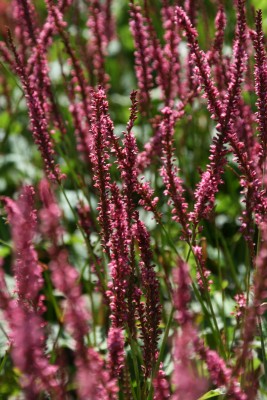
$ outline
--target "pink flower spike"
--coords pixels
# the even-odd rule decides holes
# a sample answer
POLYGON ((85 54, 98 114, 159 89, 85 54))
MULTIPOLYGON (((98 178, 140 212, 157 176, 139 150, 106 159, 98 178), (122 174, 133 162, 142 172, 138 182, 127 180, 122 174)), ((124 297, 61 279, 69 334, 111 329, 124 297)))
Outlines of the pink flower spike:
POLYGON ((138 84, 140 92, 139 99, 142 107, 142 111, 145 112, 148 110, 150 103, 150 90, 153 86, 152 77, 152 65, 153 55, 151 50, 149 32, 145 19, 142 14, 141 7, 137 5, 135 5, 132 0, 130 4, 130 27, 134 40, 136 49, 135 54, 135 61, 136 65, 135 67, 138 84))
POLYGON ((12 51, 14 55, 16 64, 16 71, 21 81, 25 95, 33 136, 35 142, 42 156, 45 168, 45 171, 48 178, 53 181, 61 181, 65 176, 60 171, 59 166, 55 164, 54 157, 55 152, 52 139, 51 138, 46 117, 43 110, 39 97, 28 75, 24 65, 22 63, 14 45, 11 35, 9 33, 9 39, 12 51))
POLYGON ((16 260, 14 266, 14 272, 16 283, 16 290, 20 303, 26 307, 32 308, 32 305, 37 310, 39 303, 39 293, 43 285, 42 270, 38 261, 38 257, 33 245, 33 241, 36 231, 36 212, 34 208, 34 189, 30 186, 25 186, 21 192, 18 201, 16 202, 8 198, 4 198, 5 205, 8 215, 8 220, 11 226, 13 239, 14 243, 16 260))
POLYGON ((255 76, 255 85, 256 93, 258 98, 257 103, 258 112, 257 113, 257 120, 259 128, 260 144, 261 145, 259 161, 261 168, 266 159, 267 143, 267 100, 267 59, 266 54, 264 37, 262 23, 262 11, 258 10, 256 16, 256 32, 251 31, 251 35, 255 51, 255 58, 256 60, 254 76, 255 76))
POLYGON ((111 327, 108 334, 108 349, 109 353, 108 360, 108 366, 112 377, 119 377, 121 374, 124 367, 124 356, 125 358, 124 349, 124 338, 122 329, 120 328, 111 327))

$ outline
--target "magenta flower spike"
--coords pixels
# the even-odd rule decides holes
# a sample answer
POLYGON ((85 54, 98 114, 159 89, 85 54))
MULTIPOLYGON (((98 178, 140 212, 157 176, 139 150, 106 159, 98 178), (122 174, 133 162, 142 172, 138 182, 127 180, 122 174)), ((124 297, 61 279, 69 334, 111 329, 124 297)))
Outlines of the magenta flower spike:
POLYGON ((183 111, 179 112, 176 112, 167 107, 162 110, 163 116, 163 121, 161 125, 161 132, 163 148, 163 166, 161 169, 161 175, 166 188, 165 195, 168 195, 170 199, 168 203, 172 206, 172 212, 173 216, 172 219, 179 223, 182 228, 182 237, 186 240, 188 240, 190 236, 190 230, 187 216, 186 216, 188 205, 183 195, 184 190, 182 186, 182 180, 178 175, 179 171, 178 167, 174 165, 173 146, 173 141, 174 129, 176 121, 183 115, 183 111))
POLYGON ((181 40, 178 34, 175 18, 174 6, 167 4, 167 1, 163 1, 162 14, 163 25, 164 31, 164 39, 165 43, 163 49, 163 66, 165 67, 164 76, 164 85, 166 89, 166 93, 165 106, 171 106, 172 100, 176 97, 182 98, 184 94, 180 76, 181 72, 181 67, 180 63, 178 46, 179 46, 181 40))
POLYGON ((111 376, 115 377, 119 377, 121 374, 124 367, 124 360, 125 356, 124 349, 124 341, 123 330, 120 328, 111 327, 108 334, 108 349, 109 353, 108 358, 108 365, 109 369, 111 372, 111 376))
POLYGON ((16 282, 16 293, 17 291, 19 301, 26 307, 37 309, 39 300, 40 291, 43 285, 42 271, 38 261, 38 257, 33 245, 33 241, 36 231, 36 225, 37 219, 36 212, 34 208, 34 189, 30 186, 25 186, 22 190, 19 198, 17 202, 7 198, 4 199, 5 205, 8 215, 8 219, 11 226, 15 249, 16 260, 14 266, 14 271, 16 282))
POLYGON ((215 28, 216 30, 213 45, 211 49, 207 54, 210 65, 213 66, 217 85, 219 90, 222 92, 225 90, 229 77, 226 58, 223 55, 223 48, 225 28, 227 22, 225 12, 222 6, 219 7, 215 20, 215 28))
POLYGON ((177 400, 181 400, 186 396, 189 400, 193 400, 201 396, 207 386, 205 380, 200 378, 193 366, 192 360, 194 356, 194 343, 197 338, 197 331, 193 323, 193 315, 189 309, 190 305, 191 297, 190 289, 191 281, 188 264, 179 258, 176 268, 173 275, 173 279, 176 286, 173 295, 173 300, 175 312, 174 316, 179 326, 174 336, 173 351, 174 371, 172 377, 172 382, 174 386, 174 391, 173 398, 177 400))
POLYGON ((103 6, 99 0, 89 0, 89 9, 90 15, 87 24, 91 33, 91 40, 89 43, 89 53, 93 60, 94 69, 94 73, 97 78, 97 84, 101 86, 107 90, 108 86, 109 77, 105 70, 105 58, 107 51, 107 47, 109 42, 111 38, 106 35, 106 29, 111 29, 111 22, 108 17, 107 13, 110 6, 106 3, 106 10, 103 6), (105 23, 108 22, 108 25, 105 23))
POLYGON ((9 35, 10 43, 15 60, 17 73, 21 80, 28 108, 29 117, 34 140, 42 156, 47 177, 53 181, 61 181, 65 176, 60 171, 59 165, 55 164, 54 157, 55 152, 49 129, 47 120, 41 105, 39 97, 28 76, 25 67, 22 63, 13 43, 11 36, 9 35))
POLYGON ((39 293, 43 288, 43 283, 42 270, 37 255, 32 242, 36 232, 36 211, 33 204, 34 198, 34 192, 33 188, 29 186, 25 186, 22 190, 19 199, 15 202, 7 198, 4 199, 5 205, 8 215, 8 219, 12 229, 12 236, 15 247, 14 275, 16 283, 17 300, 11 298, 7 292, 3 277, 1 280, 1 288, 0 303, 10 327, 11 354, 15 365, 22 373, 21 380, 21 384, 28 399, 35 399, 41 392, 46 391, 63 400, 64 396, 64 385, 57 379, 56 374, 58 370, 58 366, 50 364, 49 360, 45 353, 46 349, 46 339, 44 330, 45 322, 43 319, 43 314, 45 310, 44 303, 44 296, 39 293))
POLYGON ((248 400, 246 395, 241 388, 239 383, 235 376, 233 376, 231 369, 227 367, 223 359, 221 359, 217 352, 206 348, 200 341, 197 345, 197 351, 200 356, 206 363, 212 380, 217 387, 227 388, 227 396, 234 400, 248 400))
POLYGON ((161 365, 157 375, 153 382, 154 386, 154 399, 152 400, 166 400, 171 398, 170 390, 170 386, 168 380, 167 382, 166 376, 162 368, 162 365, 161 365))
POLYGON ((152 261, 152 252, 150 248, 150 236, 144 224, 138 218, 134 227, 134 231, 140 250, 140 262, 139 262, 141 273, 141 283, 144 290, 146 300, 141 312, 143 319, 142 323, 143 333, 143 350, 146 367, 146 374, 149 375, 152 367, 158 356, 158 350, 157 346, 160 332, 159 326, 161 318, 161 314, 162 308, 160 303, 159 290, 159 284, 152 261))
POLYGON ((134 40, 136 49, 135 54, 135 67, 137 80, 140 93, 139 98, 140 103, 143 112, 147 112, 149 108, 150 102, 150 91, 153 85, 152 78, 152 58, 153 56, 151 50, 149 32, 144 16, 142 14, 141 7, 131 2, 130 5, 130 26, 131 30, 134 40))
POLYGON ((99 203, 98 207, 99 215, 99 220, 102 230, 103 246, 108 255, 109 252, 108 242, 109 243, 111 229, 109 216, 110 212, 110 200, 109 196, 110 186, 110 175, 109 168, 110 168, 108 151, 109 141, 109 131, 113 129, 113 124, 108 114, 108 104, 104 90, 100 87, 96 92, 92 92, 92 111, 90 127, 90 134, 92 138, 91 143, 91 151, 90 155, 93 172, 94 185, 98 192, 99 196, 99 203))
POLYGON ((256 31, 251 33, 253 44, 255 51, 255 59, 256 61, 254 73, 255 81, 255 86, 257 97, 258 97, 257 104, 258 111, 256 115, 259 128, 259 134, 261 149, 260 150, 259 162, 261 169, 266 158, 267 136, 267 110, 266 106, 267 92, 267 62, 262 23, 262 13, 260 9, 256 15, 256 31))
POLYGON ((132 320, 134 317, 129 315, 129 305, 131 305, 132 299, 127 299, 128 295, 128 289, 130 277, 132 273, 131 267, 129 259, 130 255, 129 254, 131 239, 127 217, 126 207, 118 188, 114 183, 111 187, 112 195, 110 206, 110 222, 111 230, 110 239, 108 244, 110 251, 110 256, 111 260, 109 264, 110 274, 112 278, 112 281, 107 292, 110 302, 111 316, 112 326, 119 328, 123 328, 129 316, 132 320))

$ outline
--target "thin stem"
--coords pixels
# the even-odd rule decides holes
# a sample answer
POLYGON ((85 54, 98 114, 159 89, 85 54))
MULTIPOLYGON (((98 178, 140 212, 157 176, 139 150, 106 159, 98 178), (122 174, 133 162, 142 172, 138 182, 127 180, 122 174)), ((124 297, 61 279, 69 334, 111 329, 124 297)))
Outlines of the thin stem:
POLYGON ((102 275, 102 273, 99 269, 98 263, 97 262, 96 257, 94 254, 91 244, 87 238, 78 220, 77 215, 68 198, 65 192, 64 188, 62 184, 59 184, 59 186, 65 199, 67 202, 72 212, 75 219, 76 224, 78 228, 81 233, 84 240, 86 244, 89 255, 91 255, 93 258, 95 262, 95 266, 98 272, 99 277, 101 284, 104 289, 106 289, 106 284, 102 275))
POLYGON ((204 289, 205 297, 209 307, 211 315, 214 325, 216 332, 216 340, 220 348, 220 350, 224 357, 226 357, 224 346, 221 336, 217 321, 213 307, 209 291, 208 289, 207 280, 203 273, 202 269, 196 256, 191 245, 190 243, 191 250, 194 255, 196 264, 198 265, 198 267, 201 277, 202 281, 204 285, 204 289))
POLYGON ((264 336, 262 326, 261 319, 259 316, 258 320, 258 324, 260 332, 261 345, 264 368, 265 382, 267 385, 267 365, 266 352, 264 340, 264 336))
POLYGON ((140 400, 142 399, 141 394, 141 387, 140 376, 138 366, 137 358, 136 343, 134 339, 133 339, 129 328, 127 326, 126 328, 126 332, 127 332, 130 343, 132 357, 134 368, 136 381, 137 389, 137 399, 140 400))

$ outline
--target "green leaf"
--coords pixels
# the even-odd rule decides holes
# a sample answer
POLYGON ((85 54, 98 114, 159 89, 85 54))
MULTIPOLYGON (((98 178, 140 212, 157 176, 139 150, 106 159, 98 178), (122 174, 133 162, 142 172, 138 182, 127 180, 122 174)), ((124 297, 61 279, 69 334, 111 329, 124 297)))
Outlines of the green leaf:
POLYGON ((10 254, 11 252, 11 248, 7 246, 0 246, 0 258, 4 258, 10 254))
POLYGON ((220 395, 224 394, 224 393, 222 389, 215 389, 210 391, 205 394, 200 398, 197 400, 206 400, 211 398, 216 397, 220 395))

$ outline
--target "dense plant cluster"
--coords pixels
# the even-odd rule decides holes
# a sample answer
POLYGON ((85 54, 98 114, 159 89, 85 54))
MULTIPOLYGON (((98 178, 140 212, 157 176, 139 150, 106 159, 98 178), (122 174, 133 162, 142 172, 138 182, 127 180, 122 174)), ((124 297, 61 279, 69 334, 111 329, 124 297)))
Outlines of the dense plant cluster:
POLYGON ((247 400, 267 398, 266 320, 267 276, 267 195, 266 191, 267 115, 267 60, 262 11, 246 6, 245 0, 236 0, 233 5, 223 1, 189 0, 133 0, 129 2, 120 0, 7 0, 0 2, 0 67, 0 129, 1 151, 0 296, 1 328, 0 397, 5 399, 160 400, 204 400, 209 398, 247 400))

